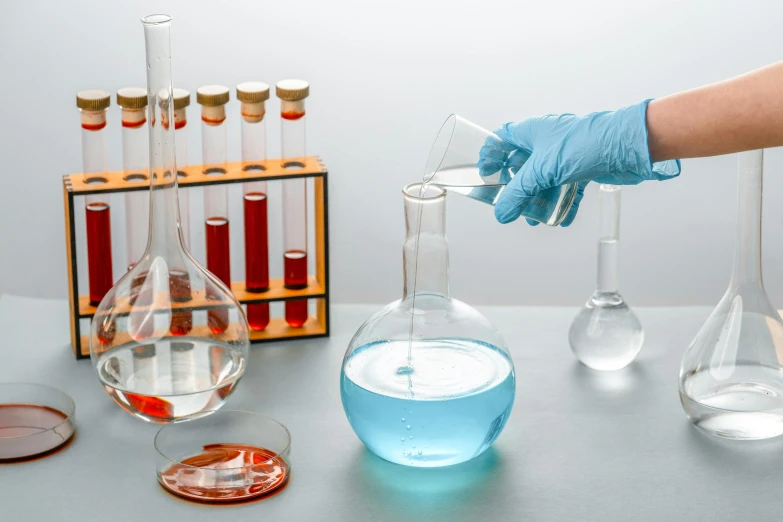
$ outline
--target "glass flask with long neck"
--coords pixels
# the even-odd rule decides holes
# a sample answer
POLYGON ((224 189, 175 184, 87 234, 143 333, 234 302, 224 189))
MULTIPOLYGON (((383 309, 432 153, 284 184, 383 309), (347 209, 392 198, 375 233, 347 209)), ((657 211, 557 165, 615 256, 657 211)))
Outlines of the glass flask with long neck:
POLYGON ((621 190, 618 186, 602 184, 599 188, 600 218, 600 231, 599 235, 597 288, 580 312, 574 319, 569 330, 569 342, 573 352, 580 361, 590 368, 598 370, 616 370, 625 367, 635 359, 640 351, 644 340, 643 329, 638 319, 619 293, 619 281, 618 264, 620 239, 619 235, 621 190))
POLYGON ((148 90, 150 209, 148 238, 144 253, 131 269, 106 295, 97 307, 91 327, 90 348, 92 362, 104 389, 121 408, 144 421, 166 423, 219 408, 232 392, 245 370, 249 344, 247 324, 240 305, 222 282, 199 265, 188 252, 181 232, 178 201, 174 126, 163 124, 162 111, 168 113, 164 121, 173 122, 173 100, 171 76, 169 32, 171 19, 164 15, 152 15, 142 19, 145 34, 148 90), (220 332, 214 332, 207 323, 208 313, 219 308, 228 319, 228 326, 220 332))
POLYGON ((437 467, 460 463, 478 456, 490 446, 504 428, 514 402, 515 390, 514 366, 501 335, 482 315, 468 305, 450 297, 448 270, 449 253, 445 233, 445 190, 431 185, 422 191, 421 184, 412 184, 403 189, 407 236, 403 248, 404 280, 403 297, 382 309, 365 322, 355 334, 346 352, 341 373, 341 398, 347 418, 358 437, 375 454, 391 462, 416 467, 437 467))
POLYGON ((728 289, 682 358, 679 383, 680 398, 686 414, 696 426, 709 433, 731 439, 765 439, 783 434, 783 321, 767 296, 762 283, 761 258, 761 226, 763 150, 739 153, 738 209, 733 270, 728 289))

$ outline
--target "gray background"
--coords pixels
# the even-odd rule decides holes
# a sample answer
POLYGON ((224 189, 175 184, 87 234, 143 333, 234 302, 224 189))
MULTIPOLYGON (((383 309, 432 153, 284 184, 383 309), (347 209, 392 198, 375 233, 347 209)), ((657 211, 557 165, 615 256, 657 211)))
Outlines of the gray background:
POLYGON ((625 370, 595 373, 578 363, 569 350, 566 331, 577 308, 481 307, 480 311, 499 328, 508 344, 517 375, 516 401, 506 427, 490 450, 466 464, 439 469, 416 469, 390 464, 367 451, 349 427, 340 402, 339 376, 343 353, 353 333, 378 306, 336 305, 332 319, 333 330, 331 338, 253 346, 246 373, 224 408, 257 411, 281 420, 292 431, 292 480, 280 494, 261 502, 229 507, 213 507, 184 502, 163 492, 156 482, 153 437, 158 428, 133 418, 115 405, 102 389, 90 361, 75 362, 62 332, 67 329, 67 302, 2 296, 0 306, 0 382, 27 381, 47 383, 68 392, 76 402, 77 437, 66 450, 38 461, 0 466, 0 505, 2 520, 123 521, 332 521, 336 522, 617 521, 730 521, 779 520, 781 505, 780 491, 782 438, 753 442, 724 441, 701 433, 687 421, 677 397, 677 377, 682 353, 710 312, 710 307, 636 308, 645 330, 645 344, 638 358, 625 370), (29 329, 37 328, 36 314, 47 317, 50 328, 40 329, 32 344, 29 329))
MULTIPOLYGON (((331 268, 334 302, 388 302, 400 295, 403 222, 400 187, 419 178, 433 137, 445 117, 454 111, 488 128, 535 114, 568 111, 581 113, 618 107, 726 78, 780 59, 783 3, 776 1, 647 0, 559 1, 397 1, 381 2, 331 0, 217 2, 213 1, 55 2, 2 0, 0 7, 0 97, 4 102, 0 124, 4 184, 0 194, 0 293, 64 298, 66 283, 60 175, 81 170, 80 133, 74 95, 81 88, 102 88, 113 93, 122 86, 145 85, 143 35, 139 17, 155 11, 174 15, 173 44, 175 84, 193 91, 202 84, 221 83, 233 88, 238 82, 257 79, 271 83, 287 77, 303 77, 313 84, 308 106, 308 150, 323 157, 331 171, 331 268)), ((680 179, 628 189, 624 194, 621 289, 632 304, 714 304, 729 280, 735 214, 736 157, 685 161, 680 179)), ((453 295, 475 304, 580 304, 593 289, 596 252, 597 209, 594 186, 589 188, 580 216, 570 229, 528 228, 523 222, 500 227, 487 206, 453 196, 448 211, 453 295)), ((783 244, 779 231, 783 215, 783 154, 773 149, 766 156, 765 255, 767 287, 775 303, 783 306, 783 244)), ((121 168, 119 113, 114 101, 110 114, 111 168, 121 168)), ((240 159, 238 105, 232 100, 229 109, 229 159, 240 159)), ((270 158, 279 155, 278 101, 274 98, 268 105, 270 158)), ((200 130, 191 108, 190 160, 200 163, 200 130)), ((272 242, 279 245, 279 218, 272 214, 272 242)), ((241 277, 241 255, 234 254, 234 278, 241 277)), ((122 212, 113 212, 115 230, 122 230, 122 212)), ((274 257, 273 276, 279 273, 279 260, 274 257)), ((231 228, 238 240, 241 227, 231 228)))

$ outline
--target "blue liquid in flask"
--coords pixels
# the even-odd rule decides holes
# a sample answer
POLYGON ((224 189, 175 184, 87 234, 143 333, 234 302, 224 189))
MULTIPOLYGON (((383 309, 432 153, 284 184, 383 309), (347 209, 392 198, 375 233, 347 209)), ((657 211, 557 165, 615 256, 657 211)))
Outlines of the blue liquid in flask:
POLYGON ((347 417, 357 435, 372 452, 389 461, 409 466, 436 467, 456 464, 472 459, 485 451, 502 431, 513 405, 515 393, 515 376, 512 363, 507 355, 493 346, 473 340, 443 339, 414 341, 412 347, 407 340, 371 343, 354 351, 345 362, 341 376, 341 397, 347 417), (409 345, 411 349, 410 366, 408 356, 409 345))

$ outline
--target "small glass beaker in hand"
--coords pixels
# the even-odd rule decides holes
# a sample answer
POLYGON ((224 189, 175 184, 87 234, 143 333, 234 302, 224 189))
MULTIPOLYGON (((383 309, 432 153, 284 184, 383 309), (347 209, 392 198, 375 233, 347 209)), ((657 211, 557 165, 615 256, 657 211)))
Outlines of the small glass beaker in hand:
MULTIPOLYGON (((440 186, 448 190, 488 204, 494 205, 503 190, 529 157, 526 153, 503 141, 495 134, 453 113, 441 127, 429 155, 425 170, 424 183, 440 186)), ((577 189, 577 184, 568 184, 541 191, 521 211, 522 216, 553 226, 559 225, 565 218, 573 202, 577 189)))

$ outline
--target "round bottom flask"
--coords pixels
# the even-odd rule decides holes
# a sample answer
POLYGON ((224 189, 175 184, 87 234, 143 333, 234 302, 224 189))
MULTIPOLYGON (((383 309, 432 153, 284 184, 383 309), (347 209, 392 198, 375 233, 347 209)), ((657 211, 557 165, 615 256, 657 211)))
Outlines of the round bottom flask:
POLYGON ((732 439, 765 439, 783 434, 783 322, 764 291, 761 274, 761 218, 763 154, 761 150, 741 153, 739 157, 738 214, 733 272, 728 289, 683 356, 680 373, 680 398, 687 417, 699 428, 714 435, 732 439))
POLYGON ((124 410, 145 421, 163 423, 174 422, 184 417, 214 411, 224 403, 245 371, 249 344, 246 319, 240 306, 228 289, 212 274, 203 269, 188 253, 180 232, 176 168, 174 154, 174 126, 161 123, 174 121, 169 38, 170 18, 164 15, 153 15, 143 19, 146 39, 150 130, 150 217, 148 242, 144 254, 104 297, 95 312, 91 327, 90 346, 91 359, 102 385, 111 398, 124 410))
POLYGON ((346 352, 341 373, 341 396, 345 412, 353 429, 369 450, 388 461, 409 466, 436 467, 461 463, 482 454, 500 434, 509 416, 515 398, 515 375, 513 363, 497 330, 472 307, 448 296, 448 248, 444 231, 446 191, 431 186, 422 191, 420 184, 413 184, 404 188, 407 235, 403 250, 405 279, 403 298, 388 305, 373 316, 357 331, 346 352))
POLYGON ((638 319, 619 293, 618 261, 619 253, 619 232, 621 191, 620 187, 611 185, 600 185, 599 192, 600 214, 600 235, 598 253, 598 266, 597 289, 573 321, 569 331, 569 342, 573 352, 582 363, 592 369, 599 370, 618 370, 630 364, 639 354, 644 340, 643 329, 638 319))

